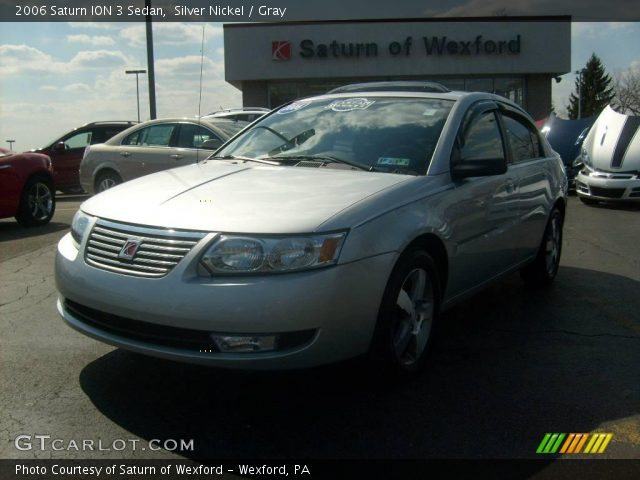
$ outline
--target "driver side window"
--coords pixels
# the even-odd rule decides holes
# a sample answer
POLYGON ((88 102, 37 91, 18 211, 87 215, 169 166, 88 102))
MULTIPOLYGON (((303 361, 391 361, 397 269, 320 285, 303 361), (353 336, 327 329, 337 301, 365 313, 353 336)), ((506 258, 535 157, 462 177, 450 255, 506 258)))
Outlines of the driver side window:
POLYGON ((70 149, 85 148, 90 143, 91 139, 91 131, 86 131, 81 133, 76 134, 64 140, 65 148, 70 149))
POLYGON ((494 111, 489 111, 480 115, 466 131, 462 139, 460 147, 460 158, 466 162, 469 161, 488 159, 505 159, 505 153, 502 139, 496 115, 494 111))

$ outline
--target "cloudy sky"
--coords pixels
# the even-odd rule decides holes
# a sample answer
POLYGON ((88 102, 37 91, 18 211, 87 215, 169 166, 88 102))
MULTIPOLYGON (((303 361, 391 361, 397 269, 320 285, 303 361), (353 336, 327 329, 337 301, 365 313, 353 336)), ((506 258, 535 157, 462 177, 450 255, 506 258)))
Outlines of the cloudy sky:
MULTIPOLYGON (((15 139, 14 149, 20 151, 41 146, 70 129, 91 121, 136 118, 135 77, 124 74, 125 69, 146 68, 145 24, 83 23, 3 23, 0 33, 0 145, 4 146, 7 138, 15 139)), ((198 102, 202 24, 192 23, 155 23, 154 28, 157 108, 159 116, 192 116, 198 113, 198 102)), ((611 74, 634 65, 640 68, 640 51, 632 46, 640 45, 640 23, 574 23, 572 29, 572 71, 582 67, 593 51, 599 56, 611 74)), ((224 81, 224 64, 222 30, 221 23, 205 25, 204 74, 202 98, 202 113, 241 105, 241 92, 224 81)), ((573 86, 574 74, 566 74, 561 83, 553 85, 554 104, 559 112, 566 105, 573 86)), ((148 118, 148 96, 146 76, 140 76, 141 117, 148 118)))

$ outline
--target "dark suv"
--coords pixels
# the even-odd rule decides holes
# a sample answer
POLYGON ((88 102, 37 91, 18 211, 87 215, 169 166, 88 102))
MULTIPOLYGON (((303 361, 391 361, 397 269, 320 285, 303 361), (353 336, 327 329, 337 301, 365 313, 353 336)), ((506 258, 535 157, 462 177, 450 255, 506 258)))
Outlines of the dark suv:
POLYGON ((32 151, 47 154, 51 159, 54 171, 54 179, 56 188, 64 193, 82 192, 79 179, 79 168, 86 146, 94 144, 103 143, 118 133, 137 123, 132 121, 102 121, 87 124, 68 132, 48 145, 32 151))

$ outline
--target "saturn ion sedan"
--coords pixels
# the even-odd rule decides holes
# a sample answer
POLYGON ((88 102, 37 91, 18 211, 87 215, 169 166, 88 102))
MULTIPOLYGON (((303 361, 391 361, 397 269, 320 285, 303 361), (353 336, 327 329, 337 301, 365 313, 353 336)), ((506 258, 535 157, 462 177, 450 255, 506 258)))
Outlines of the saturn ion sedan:
POLYGON ((204 161, 141 178, 115 187, 84 202, 73 220, 72 230, 59 242, 55 266, 59 312, 71 327, 97 340, 147 355, 213 366, 252 369, 283 369, 309 367, 355 357, 365 358, 376 370, 402 376, 422 368, 442 311, 518 269, 528 283, 549 284, 558 273, 568 184, 561 160, 520 107, 501 97, 485 93, 409 91, 363 88, 299 100, 275 110, 238 134, 204 161))

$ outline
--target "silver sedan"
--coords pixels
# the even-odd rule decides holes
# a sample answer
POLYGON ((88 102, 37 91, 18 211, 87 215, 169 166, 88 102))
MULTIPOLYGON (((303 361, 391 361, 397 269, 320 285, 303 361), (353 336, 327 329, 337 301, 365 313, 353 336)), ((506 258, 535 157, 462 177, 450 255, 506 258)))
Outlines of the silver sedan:
POLYGON ((55 264, 59 312, 70 326, 98 340, 141 353, 181 361, 231 368, 278 369, 309 367, 364 355, 379 372, 405 376, 423 367, 441 312, 504 276, 518 270, 529 284, 548 285, 556 276, 560 258, 568 182, 561 161, 520 107, 501 97, 485 93, 396 91, 361 91, 325 95, 293 102, 272 112, 242 132, 203 162, 151 175, 114 188, 85 201, 73 222, 72 231, 60 241, 55 264))
POLYGON ((141 123, 122 131, 102 144, 91 145, 86 148, 79 169, 80 183, 85 191, 91 193, 99 193, 123 182, 145 175, 198 162, 206 157, 246 126, 247 122, 215 119, 181 118, 162 118, 141 123))

